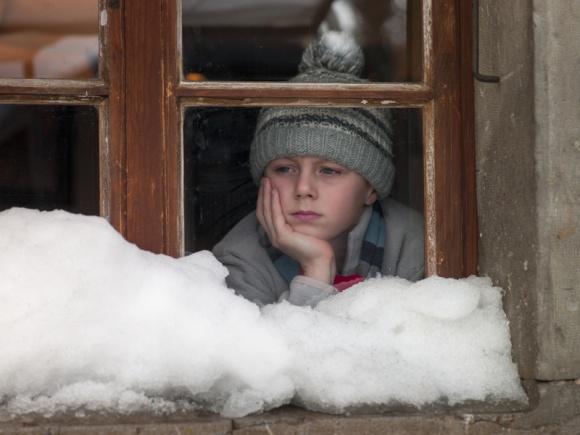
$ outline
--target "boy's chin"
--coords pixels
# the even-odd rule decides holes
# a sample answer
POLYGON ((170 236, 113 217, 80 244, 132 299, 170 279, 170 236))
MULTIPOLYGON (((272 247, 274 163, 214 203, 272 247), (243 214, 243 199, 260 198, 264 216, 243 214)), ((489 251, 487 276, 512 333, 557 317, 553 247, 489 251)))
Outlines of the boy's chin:
POLYGON ((336 237, 329 236, 329 235, 319 229, 307 228, 297 226, 293 227, 294 231, 303 235, 317 239, 327 241, 325 242, 331 243, 336 237))
POLYGON ((293 230, 298 233, 311 237, 328 241, 324 235, 322 234, 320 230, 307 226, 309 225, 302 224, 298 224, 296 225, 292 225, 293 230))

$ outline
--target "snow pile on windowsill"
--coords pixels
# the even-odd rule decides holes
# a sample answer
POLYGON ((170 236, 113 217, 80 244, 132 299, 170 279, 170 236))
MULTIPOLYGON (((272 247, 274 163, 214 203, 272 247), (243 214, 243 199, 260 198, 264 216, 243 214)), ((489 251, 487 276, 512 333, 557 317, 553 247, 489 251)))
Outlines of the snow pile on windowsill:
POLYGON ((259 308, 225 288, 226 269, 207 251, 178 259, 146 252, 127 242, 102 218, 75 215, 60 211, 50 212, 13 209, 0 213, 0 402, 7 411, 16 414, 38 412, 48 416, 60 411, 100 410, 123 413, 141 411, 168 413, 183 409, 207 409, 232 417, 270 409, 293 401, 310 409, 338 413, 364 406, 404 405, 420 408, 437 401, 452 405, 473 400, 493 402, 526 401, 511 354, 508 324, 501 305, 501 291, 484 278, 455 280, 433 277, 414 284, 395 278, 379 278, 363 283, 321 303, 316 309, 296 307, 285 303, 259 308))

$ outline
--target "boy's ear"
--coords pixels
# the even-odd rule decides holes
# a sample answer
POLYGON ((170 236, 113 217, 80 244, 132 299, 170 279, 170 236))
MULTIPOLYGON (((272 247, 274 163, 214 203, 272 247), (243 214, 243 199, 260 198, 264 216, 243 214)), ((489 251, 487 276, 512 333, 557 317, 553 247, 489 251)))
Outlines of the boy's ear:
POLYGON ((365 202, 365 205, 371 205, 378 199, 378 195, 376 191, 376 190, 371 187, 371 189, 369 189, 365 202))

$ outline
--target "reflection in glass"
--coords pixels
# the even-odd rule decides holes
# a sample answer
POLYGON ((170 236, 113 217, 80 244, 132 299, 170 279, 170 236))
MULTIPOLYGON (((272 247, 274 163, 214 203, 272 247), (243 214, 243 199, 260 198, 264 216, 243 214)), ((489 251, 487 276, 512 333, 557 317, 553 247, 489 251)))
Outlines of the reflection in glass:
POLYGON ((98 108, 91 106, 62 105, 58 106, 39 105, 0 104, 0 153, 1 157, 0 184, 0 211, 13 207, 23 207, 44 210, 64 209, 71 212, 94 215, 99 215, 99 139, 98 108))
POLYGON ((417 82, 422 80, 422 0, 245 0, 241 1, 221 0, 182 0, 183 73, 186 80, 245 81, 285 81, 297 74, 297 68, 303 52, 309 41, 318 34, 330 30, 342 31, 351 34, 363 48, 366 61, 364 77, 374 82, 417 82))
POLYGON ((98 40, 98 0, 0 0, 0 78, 30 78, 79 79, 94 78, 98 76, 99 45, 98 40))
MULTIPOLYGON (((251 178, 248 162, 249 150, 259 110, 255 108, 191 107, 186 109, 184 117, 184 188, 185 252, 192 252, 212 248, 230 229, 255 208, 257 189, 251 178)), ((393 117, 393 151, 395 156, 396 180, 390 196, 423 213, 423 158, 421 109, 391 109, 393 117)))

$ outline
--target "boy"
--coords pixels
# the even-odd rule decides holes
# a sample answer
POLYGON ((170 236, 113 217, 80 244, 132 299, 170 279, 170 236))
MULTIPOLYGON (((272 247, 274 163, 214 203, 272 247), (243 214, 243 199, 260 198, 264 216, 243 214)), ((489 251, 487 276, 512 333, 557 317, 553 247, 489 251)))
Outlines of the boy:
MULTIPOLYGON (((397 276, 414 281, 424 276, 424 241, 422 216, 388 197, 394 178, 394 167, 392 161, 391 123, 387 110, 370 108, 303 108, 285 107, 263 109, 260 114, 250 152, 250 167, 254 181, 260 186, 256 211, 240 221, 212 251, 229 270, 227 284, 239 294, 260 305, 286 300, 293 304, 314 306, 323 299, 367 278, 380 274, 397 276)), ((293 82, 365 83, 359 76, 364 62, 361 49, 351 40, 330 32, 308 47, 293 82)))

